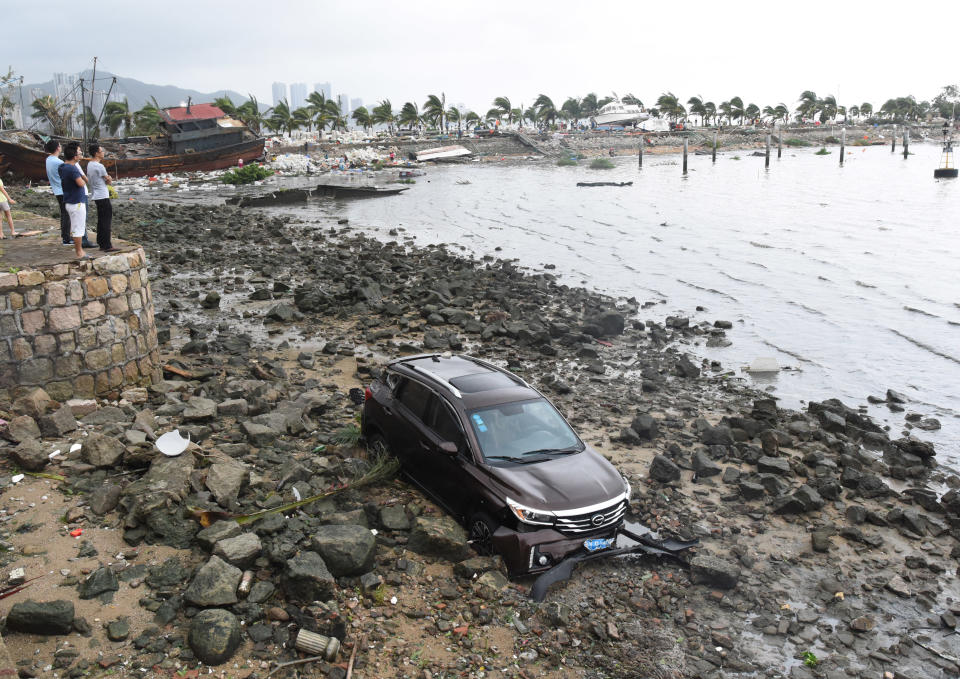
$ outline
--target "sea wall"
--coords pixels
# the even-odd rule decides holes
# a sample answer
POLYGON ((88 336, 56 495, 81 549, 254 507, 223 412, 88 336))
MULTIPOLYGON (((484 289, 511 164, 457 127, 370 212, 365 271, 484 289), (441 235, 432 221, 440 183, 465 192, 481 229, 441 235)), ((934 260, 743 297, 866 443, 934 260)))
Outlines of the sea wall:
POLYGON ((134 246, 126 251, 89 260, 41 266, 0 273, 0 389, 7 390, 12 398, 17 388, 41 386, 56 400, 118 394, 123 386, 148 384, 160 379, 154 311, 145 255, 142 247, 134 246))

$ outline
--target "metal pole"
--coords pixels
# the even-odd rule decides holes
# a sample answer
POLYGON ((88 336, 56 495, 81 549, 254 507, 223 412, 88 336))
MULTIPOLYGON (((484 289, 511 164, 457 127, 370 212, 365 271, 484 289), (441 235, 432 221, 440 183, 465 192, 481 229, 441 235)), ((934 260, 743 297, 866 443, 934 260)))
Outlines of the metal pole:
MULTIPOLYGON (((97 59, 95 55, 93 62, 93 70, 92 75, 91 90, 90 111, 92 116, 94 107, 95 91, 96 86, 95 83, 97 59)), ((85 109, 82 105, 81 115, 82 113, 84 124, 84 129, 87 130, 87 118, 85 109)))
POLYGON ((713 138, 712 158, 712 162, 716 162, 716 157, 718 137, 718 132, 715 130, 713 138))
POLYGON ((783 131, 781 125, 778 135, 777 149, 777 153, 778 161, 782 156, 782 135, 783 131))
POLYGON ((891 149, 891 153, 895 152, 896 142, 896 126, 894 126, 892 134, 891 149))
POLYGON ((908 128, 904 125, 903 144, 903 156, 905 160, 909 154, 909 132, 908 128))
POLYGON ((770 158, 771 137, 770 133, 766 135, 765 154, 765 168, 769 168, 770 158))
POLYGON ((643 147, 645 142, 643 135, 642 137, 641 135, 639 148, 638 153, 638 167, 642 169, 643 163, 643 155, 644 151, 643 147))
POLYGON ((842 128, 841 132, 840 155, 840 165, 842 166, 844 161, 845 147, 845 128, 842 128))
POLYGON ((686 175, 688 166, 688 140, 685 136, 684 140, 683 151, 683 174, 686 175))

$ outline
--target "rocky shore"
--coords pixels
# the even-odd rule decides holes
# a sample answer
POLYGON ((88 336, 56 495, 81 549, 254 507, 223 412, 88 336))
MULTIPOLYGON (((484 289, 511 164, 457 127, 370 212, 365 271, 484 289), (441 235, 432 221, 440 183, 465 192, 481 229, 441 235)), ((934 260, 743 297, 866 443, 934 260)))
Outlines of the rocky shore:
MULTIPOLYGON (((796 413, 731 379, 720 365, 694 362, 684 349, 731 333, 729 321, 695 324, 682 317, 660 318, 652 302, 604 297, 494 258, 470 259, 456 245, 420 247, 398 227, 389 243, 360 235, 344 220, 305 224, 250 208, 116 202, 115 234, 144 246, 149 258, 165 381, 98 401, 53 402, 41 390, 12 394, 0 406, 5 421, 0 503, 3 575, 12 583, 43 575, 4 603, 4 637, 21 676, 196 676, 191 673, 264 678, 279 664, 303 657, 293 646, 300 629, 337 637, 344 643, 340 657, 284 668, 273 676, 362 677, 870 677, 960 677, 955 620, 960 613, 960 479, 938 468, 934 447, 912 438, 893 439, 858 410, 830 399, 796 413), (591 562, 537 605, 528 598, 529 580, 507 580, 497 560, 473 555, 461 528, 399 476, 354 488, 354 480, 380 468, 357 439, 357 406, 349 394, 397 354, 448 350, 470 352, 509 367, 549 395, 583 437, 628 475, 634 490, 630 519, 667 534, 701 539, 685 565, 639 557, 591 562), (176 427, 194 442, 182 456, 167 458, 155 450, 155 437, 176 427), (263 513, 320 493, 326 498, 286 512, 263 513), (258 514, 260 519, 240 524, 233 517, 258 514), (13 481, 21 469, 41 474, 13 481)), ((50 195, 18 190, 18 207, 39 212, 56 210, 50 195)))

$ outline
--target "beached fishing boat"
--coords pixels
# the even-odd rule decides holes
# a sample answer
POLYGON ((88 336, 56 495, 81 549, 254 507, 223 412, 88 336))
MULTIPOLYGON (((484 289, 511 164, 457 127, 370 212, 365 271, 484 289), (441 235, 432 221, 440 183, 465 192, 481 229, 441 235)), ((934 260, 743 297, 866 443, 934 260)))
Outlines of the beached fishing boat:
POLYGON ((602 109, 592 119, 597 126, 606 125, 618 125, 622 126, 633 125, 639 122, 646 120, 650 117, 648 113, 642 111, 638 105, 634 104, 624 104, 618 98, 600 108, 602 109))
MULTIPOLYGON (((216 170, 235 166, 241 160, 248 162, 263 156, 265 139, 254 134, 242 123, 226 116, 222 110, 210 104, 199 104, 191 106, 168 108, 161 111, 163 135, 157 138, 145 137, 98 140, 105 150, 104 165, 113 177, 153 176, 161 173, 216 170)), ((15 130, 0 132, 0 172, 12 171, 29 179, 40 181, 46 180, 44 143, 50 137, 31 131, 15 130)), ((73 140, 58 137, 62 144, 73 140)))
POLYGON ((425 161, 441 161, 471 155, 471 151, 460 145, 449 145, 451 146, 438 147, 420 150, 412 154, 415 160, 422 162, 425 161))

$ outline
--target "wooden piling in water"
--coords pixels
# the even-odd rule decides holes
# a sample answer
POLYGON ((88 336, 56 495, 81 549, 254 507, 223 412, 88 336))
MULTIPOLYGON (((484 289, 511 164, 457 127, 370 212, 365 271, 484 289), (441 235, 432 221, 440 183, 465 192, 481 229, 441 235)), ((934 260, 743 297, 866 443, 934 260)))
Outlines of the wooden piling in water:
POLYGON ((778 161, 782 156, 782 127, 778 134, 777 153, 778 161))
POLYGON ((842 128, 841 133, 840 152, 840 156, 839 158, 840 162, 841 167, 844 163, 845 145, 845 128, 842 128))
POLYGON ((688 167, 688 140, 685 136, 684 140, 683 151, 683 174, 686 175, 688 167))
POLYGON ((712 158, 712 163, 716 161, 717 146, 718 140, 718 133, 716 130, 714 133, 713 139, 712 158))
POLYGON ((645 142, 644 137, 641 136, 640 140, 640 144, 638 152, 638 167, 642 169, 643 163, 643 154, 644 150, 643 147, 645 142))
POLYGON ((769 168, 770 158, 771 137, 770 133, 766 135, 765 154, 765 168, 769 168))
POLYGON ((895 127, 894 127, 892 135, 891 148, 891 153, 895 153, 896 141, 896 131, 895 127))
POLYGON ((903 156, 905 160, 908 157, 909 153, 909 131, 905 126, 903 136, 903 156))

